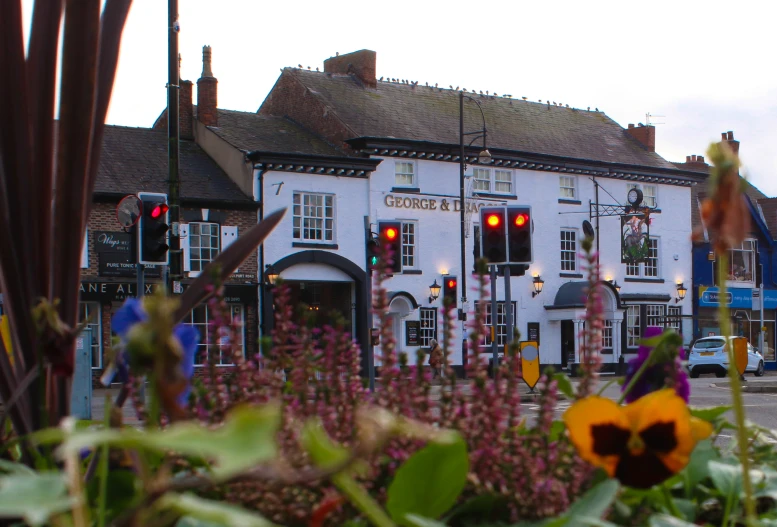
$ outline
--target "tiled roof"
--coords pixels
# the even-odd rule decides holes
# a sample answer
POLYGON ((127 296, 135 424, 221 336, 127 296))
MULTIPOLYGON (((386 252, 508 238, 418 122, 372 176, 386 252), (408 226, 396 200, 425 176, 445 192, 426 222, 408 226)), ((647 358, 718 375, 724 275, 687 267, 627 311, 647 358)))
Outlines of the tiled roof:
POLYGON ((233 146, 245 152, 258 151, 277 153, 322 155, 327 156, 344 156, 345 154, 322 139, 284 117, 264 116, 255 113, 218 109, 218 127, 209 127, 210 130, 233 146))
MULTIPOLYGON (((695 226, 701 225, 701 218, 699 205, 708 192, 708 186, 707 179, 691 188, 691 203, 692 225, 695 226)), ((753 202, 761 200, 767 197, 760 190, 745 179, 741 177, 744 187, 744 193, 748 195, 753 202)), ((690 170, 708 174, 709 172, 709 167, 705 168, 699 167, 687 166, 682 163, 674 163, 678 168, 690 170)))
MULTIPOLYGON (((501 97, 480 96, 468 93, 479 101, 484 113, 488 134, 488 147, 519 152, 541 154, 602 162, 627 164, 647 167, 676 168, 673 164, 645 148, 619 125, 601 112, 575 109, 501 97)), ((293 75, 313 94, 319 97, 357 137, 392 138, 454 145, 459 143, 459 93, 453 90, 378 81, 376 89, 364 88, 361 83, 350 76, 315 72, 286 68, 281 75, 293 75)), ((465 102, 465 131, 481 129, 482 122, 479 110, 470 102, 465 102)))
MULTIPOLYGON (((146 128, 137 128, 117 126, 106 126, 95 191, 99 193, 115 193, 132 194, 142 191, 166 193, 168 189, 168 141, 166 133, 146 128)), ((252 202, 251 198, 243 193, 239 188, 204 151, 192 141, 181 140, 179 149, 180 155, 180 189, 182 198, 234 202, 252 202)))
POLYGON ((757 200, 757 203, 763 213, 766 224, 773 238, 777 239, 777 198, 763 198, 757 200))

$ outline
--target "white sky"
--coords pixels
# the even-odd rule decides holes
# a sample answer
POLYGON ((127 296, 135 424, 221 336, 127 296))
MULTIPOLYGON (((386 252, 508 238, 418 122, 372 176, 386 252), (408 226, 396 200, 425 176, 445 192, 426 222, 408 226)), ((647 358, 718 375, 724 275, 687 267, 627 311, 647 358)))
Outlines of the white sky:
MULTIPOLYGON (((749 180, 768 195, 777 196, 777 154, 772 146, 777 140, 777 70, 771 60, 777 38, 774 26, 777 4, 769 1, 580 1, 525 0, 464 2, 458 0, 372 1, 335 1, 179 0, 182 78, 195 81, 200 77, 202 45, 213 46, 213 73, 218 79, 219 108, 256 112, 284 66, 322 67, 325 58, 365 48, 377 51, 377 75, 452 86, 564 103, 577 108, 597 107, 623 126, 645 121, 648 111, 657 125, 657 152, 670 161, 684 161, 687 154, 705 154, 709 142, 719 140, 721 131, 734 131, 749 180)), ((135 0, 125 29, 118 74, 108 118, 110 124, 150 127, 165 106, 167 70, 167 2, 163 0, 135 0)), ((22 0, 28 21, 33 0, 22 0)))

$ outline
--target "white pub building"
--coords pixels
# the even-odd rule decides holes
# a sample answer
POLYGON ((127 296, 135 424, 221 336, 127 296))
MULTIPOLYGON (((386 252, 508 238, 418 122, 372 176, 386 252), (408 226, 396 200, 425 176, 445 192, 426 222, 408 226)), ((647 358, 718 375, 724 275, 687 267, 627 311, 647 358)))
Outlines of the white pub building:
MULTIPOLYGON (((287 214, 259 251, 260 268, 266 271, 260 296, 261 332, 272 330, 272 289, 269 278, 278 275, 291 287, 293 300, 303 302, 323 324, 334 310, 347 320, 363 351, 368 348, 373 320, 369 310, 366 241, 381 220, 402 222, 402 271, 387 280, 392 325, 398 348, 412 357, 433 338, 441 338, 442 291, 436 299, 429 288, 451 277, 458 278, 458 304, 471 320, 477 298, 473 273, 479 229, 477 209, 484 205, 530 205, 532 210, 534 260, 525 275, 511 277, 514 325, 524 340, 538 340, 541 364, 567 369, 579 361, 579 336, 584 316, 586 278, 579 254, 585 219, 597 230, 606 321, 604 340, 606 368, 614 368, 620 358, 635 352, 646 325, 674 326, 690 339, 691 300, 683 290, 691 288, 691 186, 704 180, 698 172, 681 170, 655 153, 655 127, 642 125, 623 128, 602 112, 510 96, 443 88, 409 80, 376 78, 376 53, 366 50, 327 59, 321 72, 286 67, 256 114, 217 109, 217 123, 197 122, 196 140, 240 185, 261 203, 259 216, 286 206, 287 214), (647 260, 636 264, 622 263, 622 212, 632 188, 641 189, 643 204, 651 208, 647 260), (461 262, 460 142, 462 127, 465 134, 465 267, 461 262), (477 158, 484 147, 481 134, 468 134, 485 126, 488 157, 477 158), (467 305, 461 305, 461 275, 467 274, 467 305), (466 96, 460 113, 460 93, 466 96)), ((488 325, 495 324, 500 353, 506 337, 503 277, 497 283, 498 309, 494 318, 488 305, 488 325)), ((460 370, 467 322, 457 322, 456 346, 450 359, 460 370)), ((490 353, 490 339, 483 340, 483 353, 490 353)))

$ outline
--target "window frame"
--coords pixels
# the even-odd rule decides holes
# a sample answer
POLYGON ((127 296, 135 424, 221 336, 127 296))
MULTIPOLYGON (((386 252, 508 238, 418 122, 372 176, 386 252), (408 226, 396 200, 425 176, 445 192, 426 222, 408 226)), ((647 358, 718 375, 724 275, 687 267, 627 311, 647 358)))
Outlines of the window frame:
POLYGON ((662 276, 661 271, 661 260, 660 237, 651 237, 647 240, 650 245, 649 250, 649 255, 654 252, 656 256, 647 256, 651 263, 648 267, 648 261, 639 262, 634 264, 630 263, 625 264, 626 266, 625 274, 626 278, 642 278, 659 280, 662 276), (655 274, 647 274, 650 269, 654 270, 655 274), (636 273, 632 272, 636 268, 636 273))
POLYGON ((626 306, 626 348, 638 348, 641 338, 641 320, 640 305, 638 304, 626 306))
POLYGON ((515 187, 515 171, 510 169, 503 168, 473 167, 472 171, 470 175, 473 179, 472 190, 473 194, 489 194, 511 196, 515 195, 514 191, 515 187), (509 181, 498 181, 496 177, 497 171, 509 175, 509 181), (497 190, 499 184, 504 185, 509 184, 510 191, 497 190), (477 188, 478 182, 487 182, 487 188, 477 188), (487 178, 477 177, 480 174, 487 174, 487 178))
POLYGON ((336 217, 337 213, 336 208, 336 195, 332 193, 313 192, 305 191, 294 191, 292 195, 292 240, 305 243, 328 244, 336 243, 336 217), (307 216, 305 213, 307 207, 321 207, 323 216, 319 217, 313 216, 307 216), (315 205, 305 204, 305 198, 309 196, 320 197, 322 201, 321 205, 315 205), (311 238, 304 235, 306 229, 308 232, 320 230, 322 238, 311 238), (321 227, 315 227, 305 226, 305 219, 321 221, 321 227), (327 198, 331 199, 331 206, 327 206, 327 198), (327 229, 327 221, 331 221, 331 228, 327 229), (331 216, 326 215, 327 209, 331 209, 331 216), (299 203, 294 202, 299 195, 299 203), (330 232, 330 238, 327 238, 327 232, 330 232))
POLYGON ((560 227, 560 268, 562 273, 575 273, 578 271, 577 260, 577 234, 578 230, 576 228, 564 227, 560 227), (571 234, 573 238, 572 240, 564 240, 564 234, 571 234), (565 255, 567 256, 571 253, 572 257, 571 262, 567 259, 565 259, 565 255), (565 244, 569 244, 571 242, 573 248, 565 247, 565 244), (567 264, 571 264, 571 268, 564 268, 567 264))
MULTIPOLYGON (((727 274, 727 284, 734 287, 741 287, 744 285, 752 286, 756 284, 758 269, 758 246, 757 239, 753 238, 747 238, 740 243, 739 248, 730 248, 728 256, 729 268, 727 274), (751 279, 749 280, 743 279, 738 281, 736 275, 733 271, 733 267, 735 263, 734 253, 750 253, 749 259, 751 279), (749 244, 750 248, 745 250, 745 244, 749 244)), ((746 263, 743 257, 742 264, 746 263)), ((717 278, 717 269, 715 275, 717 278)))
POLYGON ((665 328, 667 320, 666 318, 667 304, 645 304, 645 327, 654 326, 665 328))
POLYGON ((90 314, 89 307, 97 307, 97 315, 93 321, 85 325, 85 328, 92 329, 92 341, 90 344, 92 349, 91 362, 91 369, 96 370, 103 369, 103 338, 102 333, 103 329, 102 322, 102 306, 99 302, 93 301, 79 301, 78 312, 78 317, 79 324, 86 321, 90 314), (97 365, 95 365, 95 355, 98 360, 97 365), (86 312, 82 312, 82 308, 86 308, 86 312))
POLYGON ((189 271, 199 273, 212 261, 216 258, 221 251, 221 225, 214 222, 190 222, 187 224, 188 232, 189 271), (212 254, 210 259, 206 260, 202 258, 202 250, 214 251, 214 247, 203 247, 201 241, 203 237, 202 230, 203 225, 211 228, 216 227, 216 234, 211 233, 206 236, 209 238, 215 238, 216 242, 215 253, 212 254), (193 236, 197 236, 200 242, 199 246, 195 247, 192 245, 193 236), (198 234, 192 234, 193 226, 197 226, 198 234), (199 251, 199 257, 195 259, 194 254, 195 250, 199 251), (195 261, 199 267, 195 269, 195 261))
POLYGON ((578 200, 578 194, 577 177, 573 175, 565 174, 559 174, 559 199, 578 200), (571 190, 571 196, 565 195, 564 190, 571 190), (571 186, 569 185, 564 185, 565 178, 571 182, 571 186))
MULTIPOLYGON (((498 347, 504 347, 506 342, 507 332, 506 316, 505 301, 497 301, 497 317, 496 334, 498 347), (504 321, 500 324, 500 319, 504 321)), ((491 300, 485 302, 485 308, 484 327, 486 330, 479 343, 480 348, 487 348, 491 346, 491 300)), ((517 302, 512 300, 512 310, 513 328, 516 328, 517 314, 517 302)), ((475 307, 476 313, 479 308, 480 301, 475 301, 475 307)))
POLYGON ((604 319, 602 329, 602 349, 611 352, 614 348, 614 343, 613 320, 609 319, 604 319))
POLYGON ((420 333, 421 347, 430 347, 430 341, 433 339, 437 340, 437 308, 421 307, 419 310, 419 321, 421 326, 420 333))
POLYGON ((419 268, 419 245, 418 241, 419 229, 419 222, 416 220, 400 220, 402 225, 401 229, 402 241, 402 269, 414 270, 419 268), (414 243, 412 244, 405 244, 406 234, 405 230, 406 226, 412 226, 414 243), (413 264, 406 264, 406 247, 412 247, 413 253, 411 256, 413 260, 413 264))
MULTIPOLYGON (((200 332, 200 341, 194 359, 194 368, 202 368, 208 366, 209 362, 208 359, 211 345, 209 332, 211 319, 210 314, 210 306, 206 303, 197 306, 188 313, 183 323, 193 326, 200 332), (201 308, 205 310, 205 318, 204 322, 193 322, 195 312, 201 308), (204 358, 204 362, 197 362, 199 358, 204 358)), ((246 314, 244 305, 237 303, 228 303, 227 306, 230 311, 230 316, 234 320, 235 309, 239 309, 240 317, 238 324, 240 324, 240 341, 238 345, 245 357, 245 320, 246 314)), ((218 344, 219 360, 215 364, 216 367, 231 367, 235 365, 234 360, 230 357, 228 362, 224 361, 222 347, 218 344)))
POLYGON ((394 171, 394 187, 411 188, 417 188, 418 184, 417 163, 409 160, 395 160, 394 171), (411 166, 412 172, 406 172, 400 171, 400 165, 406 165, 411 166), (404 177, 410 174, 410 183, 401 182, 397 181, 400 176, 404 177))
POLYGON ((682 323, 682 306, 677 306, 667 305, 666 312, 666 322, 665 327, 674 329, 679 332, 681 331, 682 323))

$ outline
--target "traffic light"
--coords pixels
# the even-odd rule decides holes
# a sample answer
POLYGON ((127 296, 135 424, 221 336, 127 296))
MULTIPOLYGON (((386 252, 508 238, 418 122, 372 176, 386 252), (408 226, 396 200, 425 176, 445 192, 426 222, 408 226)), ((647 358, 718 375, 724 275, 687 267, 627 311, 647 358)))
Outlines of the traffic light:
POLYGON ((443 292, 443 305, 449 308, 455 308, 457 305, 457 277, 449 276, 444 277, 443 292))
POLYGON ((480 209, 480 234, 481 251, 482 257, 486 259, 489 264, 503 264, 507 262, 507 252, 505 222, 505 209, 502 207, 484 207, 480 209))
POLYGON ((393 221, 378 222, 379 232, 379 239, 382 251, 390 253, 388 257, 390 260, 389 271, 394 274, 402 273, 402 226, 401 222, 393 221))
POLYGON ((531 207, 527 206, 511 206, 507 208, 507 222, 508 244, 509 262, 529 264, 533 262, 532 239, 532 222, 531 207))
POLYGON ((368 232, 367 236, 366 245, 367 267, 370 270, 374 269, 378 266, 379 260, 379 244, 377 236, 373 232, 368 232))
POLYGON ((167 195, 154 193, 139 193, 138 196, 142 203, 142 214, 137 228, 138 236, 138 264, 168 264, 168 254, 169 248, 168 243, 168 215, 169 207, 167 203, 167 195))

